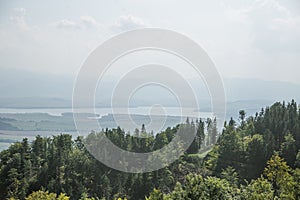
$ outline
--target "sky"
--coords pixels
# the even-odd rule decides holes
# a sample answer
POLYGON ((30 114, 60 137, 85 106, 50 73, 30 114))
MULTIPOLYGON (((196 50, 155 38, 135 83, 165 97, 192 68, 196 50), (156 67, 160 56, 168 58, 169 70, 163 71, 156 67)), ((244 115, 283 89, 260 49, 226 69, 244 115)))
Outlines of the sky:
POLYGON ((81 0, 63 1, 58 0, 32 1, 0 0, 0 74, 3 69, 26 70, 41 73, 75 76, 83 62, 96 47, 106 40, 117 34, 133 29, 147 27, 154 27, 170 29, 186 35, 198 43, 207 53, 214 62, 222 77, 229 78, 233 77, 283 81, 300 84, 300 0, 264 0, 248 1, 232 0, 226 1, 214 0, 208 1, 190 0, 186 1, 172 0, 111 0, 107 1, 99 0, 79 1, 81 0))

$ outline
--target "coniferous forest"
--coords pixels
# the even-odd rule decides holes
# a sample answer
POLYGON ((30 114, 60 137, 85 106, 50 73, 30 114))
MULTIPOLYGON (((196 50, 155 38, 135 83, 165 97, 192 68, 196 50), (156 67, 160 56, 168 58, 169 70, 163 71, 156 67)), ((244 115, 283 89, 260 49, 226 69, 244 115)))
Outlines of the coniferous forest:
POLYGON ((248 116, 242 109, 239 113, 239 119, 231 119, 225 123, 222 132, 218 133, 216 127, 216 120, 212 119, 192 121, 187 119, 185 127, 196 130, 196 137, 184 155, 169 166, 159 170, 147 173, 127 173, 114 170, 97 161, 87 150, 84 145, 84 140, 92 140, 99 135, 104 134, 115 144, 124 149, 136 152, 149 152, 160 148, 168 144, 174 137, 179 127, 168 128, 162 132, 155 134, 147 132, 144 126, 130 135, 119 127, 115 129, 106 129, 99 133, 92 132, 86 138, 80 137, 73 139, 71 135, 65 134, 49 137, 43 137, 37 136, 34 141, 30 142, 25 138, 20 142, 15 143, 0 153, 0 199, 73 199, 131 199, 135 200, 144 199, 154 200, 173 199, 193 200, 198 199, 259 199, 263 200, 274 199, 300 199, 300 108, 294 100, 288 103, 278 102, 268 107, 262 109, 253 116, 248 116), (134 137, 146 134, 147 137, 134 137))

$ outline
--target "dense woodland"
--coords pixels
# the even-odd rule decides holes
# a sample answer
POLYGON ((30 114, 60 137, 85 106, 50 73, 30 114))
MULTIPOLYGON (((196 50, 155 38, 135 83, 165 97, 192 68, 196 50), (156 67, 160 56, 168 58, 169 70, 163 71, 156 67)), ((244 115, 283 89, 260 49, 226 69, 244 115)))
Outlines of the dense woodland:
POLYGON ((149 199, 153 200, 174 199, 274 199, 300 199, 300 111, 296 102, 286 103, 276 103, 269 107, 263 109, 254 116, 248 116, 241 110, 239 119, 232 119, 225 123, 221 133, 217 132, 216 120, 199 120, 194 122, 187 119, 185 127, 196 131, 196 137, 186 153, 169 166, 154 172, 137 174, 120 172, 107 167, 95 159, 87 150, 83 144, 85 140, 92 140, 103 133, 114 143, 120 147, 129 151, 140 152, 149 152, 164 146, 172 140, 180 126, 173 127, 155 135, 147 132, 144 126, 132 134, 126 133, 120 128, 103 130, 100 134, 93 132, 85 138, 79 137, 73 140, 71 135, 65 134, 46 138, 38 136, 30 143, 25 137, 22 142, 16 142, 0 153, 0 199, 87 199, 149 199), (143 134, 148 137, 135 137, 143 134))

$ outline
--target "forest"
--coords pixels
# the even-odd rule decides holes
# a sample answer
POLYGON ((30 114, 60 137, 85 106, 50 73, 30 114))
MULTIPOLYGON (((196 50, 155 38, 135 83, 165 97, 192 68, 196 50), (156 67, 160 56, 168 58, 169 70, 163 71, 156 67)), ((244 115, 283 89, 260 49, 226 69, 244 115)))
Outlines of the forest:
POLYGON ((157 171, 145 173, 125 173, 110 168, 95 159, 85 147, 84 142, 105 134, 113 143, 126 150, 136 152, 149 152, 161 148, 169 143, 175 136, 179 126, 171 127, 159 133, 155 134, 146 130, 145 126, 135 130, 133 134, 128 134, 121 128, 107 129, 98 133, 92 132, 86 137, 78 137, 72 140, 72 135, 65 134, 49 137, 38 136, 30 143, 27 138, 13 144, 7 149, 0 152, 0 199, 8 199, 12 200, 21 199, 31 200, 40 199, 80 200, 113 199, 120 200, 129 199, 165 200, 178 199, 186 200, 203 199, 251 199, 255 200, 282 199, 300 199, 300 109, 293 99, 291 102, 278 102, 259 111, 253 116, 247 116, 244 110, 240 110, 238 119, 231 119, 224 123, 222 131, 218 134, 216 119, 201 119, 194 121, 187 119, 183 127, 196 130, 196 136, 190 146, 182 156, 170 165, 157 171), (137 137, 145 134, 148 137, 137 137))

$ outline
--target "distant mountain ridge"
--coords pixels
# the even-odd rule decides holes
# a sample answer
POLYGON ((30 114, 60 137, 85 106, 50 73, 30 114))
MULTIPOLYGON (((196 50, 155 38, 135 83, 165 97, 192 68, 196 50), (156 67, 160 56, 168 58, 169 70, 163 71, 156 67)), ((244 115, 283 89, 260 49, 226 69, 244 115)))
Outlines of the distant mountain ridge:
MULTIPOLYGON (((0 108, 68 108, 72 106, 72 100, 73 84, 76 77, 65 76, 61 75, 45 74, 21 70, 7 69, 1 69, 0 78, 1 82, 0 87, 0 108)), ((254 110, 259 106, 264 106, 277 101, 290 101, 291 99, 300 100, 300 85, 293 83, 277 81, 266 81, 258 79, 230 78, 225 78, 224 81, 225 92, 228 104, 228 108, 241 106, 242 107, 247 106, 254 110)), ((135 96, 135 100, 130 102, 130 106, 134 107, 139 106, 147 106, 159 103, 165 106, 176 106, 176 102, 172 101, 172 97, 164 92, 163 90, 157 91, 157 88, 147 88, 147 90, 135 96)), ((115 78, 106 79, 107 87, 104 87, 100 94, 96 94, 96 107, 111 107, 110 94, 112 90, 111 85, 116 82, 115 78)), ((198 88, 199 94, 197 93, 200 105, 203 105, 204 110, 209 110, 210 100, 209 93, 202 81, 190 79, 191 83, 198 88)))

